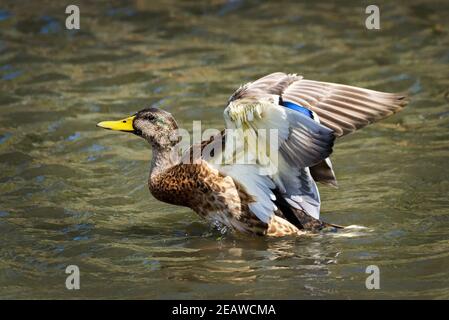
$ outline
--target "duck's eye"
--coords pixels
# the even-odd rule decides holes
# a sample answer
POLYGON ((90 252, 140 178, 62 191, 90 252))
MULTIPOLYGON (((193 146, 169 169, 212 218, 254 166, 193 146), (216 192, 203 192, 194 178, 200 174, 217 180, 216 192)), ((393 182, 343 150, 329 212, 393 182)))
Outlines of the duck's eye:
POLYGON ((151 114, 150 113, 147 117, 147 118, 149 121, 153 121, 155 118, 155 116, 151 114))

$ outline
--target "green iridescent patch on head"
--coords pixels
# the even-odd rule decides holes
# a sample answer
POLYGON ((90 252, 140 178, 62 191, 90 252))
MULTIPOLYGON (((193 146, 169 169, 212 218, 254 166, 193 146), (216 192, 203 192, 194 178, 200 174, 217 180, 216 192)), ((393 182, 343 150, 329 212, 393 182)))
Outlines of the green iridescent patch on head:
POLYGON ((164 118, 162 117, 157 117, 155 120, 155 124, 156 124, 162 127, 167 127, 168 125, 168 124, 164 118))

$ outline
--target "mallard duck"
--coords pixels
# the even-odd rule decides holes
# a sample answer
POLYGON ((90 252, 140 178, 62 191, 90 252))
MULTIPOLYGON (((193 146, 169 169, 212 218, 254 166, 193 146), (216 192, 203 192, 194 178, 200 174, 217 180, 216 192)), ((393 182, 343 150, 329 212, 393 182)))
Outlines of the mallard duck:
POLYGON ((320 220, 320 197, 316 181, 336 187, 337 183, 330 158, 335 139, 400 111, 407 103, 406 96, 402 94, 386 93, 340 84, 308 80, 299 75, 280 73, 271 74, 242 86, 229 98, 224 113, 226 129, 191 147, 179 157, 177 146, 180 142, 177 123, 170 113, 158 108, 146 108, 123 120, 99 122, 97 126, 107 129, 133 133, 149 142, 153 150, 148 183, 150 191, 155 198, 161 201, 190 208, 222 231, 231 230, 244 233, 268 236, 302 235, 314 233, 324 228, 337 226, 320 220), (247 147, 228 151, 230 129, 265 142, 270 142, 266 135, 262 137, 261 130, 268 129, 277 133, 272 143, 276 148, 261 155, 261 148, 248 142, 247 147), (231 161, 217 160, 222 156, 231 161))

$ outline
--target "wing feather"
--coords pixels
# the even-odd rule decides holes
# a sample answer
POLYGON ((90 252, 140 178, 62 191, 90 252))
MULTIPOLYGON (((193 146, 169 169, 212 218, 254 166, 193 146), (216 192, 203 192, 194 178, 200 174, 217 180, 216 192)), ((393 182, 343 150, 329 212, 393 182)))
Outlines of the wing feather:
POLYGON ((404 94, 387 93, 340 84, 315 81, 300 78, 286 87, 282 94, 283 99, 302 105, 317 114, 322 124, 334 130, 337 136, 345 135, 372 123, 389 116, 401 110, 408 102, 404 94))

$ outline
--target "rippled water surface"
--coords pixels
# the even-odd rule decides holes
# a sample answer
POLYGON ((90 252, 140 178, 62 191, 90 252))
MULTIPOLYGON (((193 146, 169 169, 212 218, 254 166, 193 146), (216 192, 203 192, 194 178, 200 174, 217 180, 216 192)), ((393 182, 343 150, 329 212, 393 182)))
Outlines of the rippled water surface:
POLYGON ((65 30, 65 3, 58 1, 1 1, 0 11, 0 298, 308 298, 449 298, 449 174, 448 170, 449 140, 449 37, 447 1, 381 2, 381 31, 368 31, 364 25, 366 1, 311 3, 252 1, 78 1, 81 12, 81 30, 65 30), (97 121, 129 115, 145 106, 157 106, 172 112, 183 127, 190 128, 193 120, 202 120, 204 127, 223 128, 222 112, 229 95, 242 83, 274 71, 296 72, 312 79, 350 84, 386 91, 410 91, 411 103, 402 113, 337 141, 333 160, 340 187, 336 190, 321 186, 323 219, 334 223, 367 227, 303 239, 287 238, 269 239, 230 235, 220 236, 188 209, 162 204, 150 196, 146 185, 151 151, 144 141, 130 135, 96 129, 97 121), (81 270, 81 291, 65 290, 66 265, 77 264, 81 270), (381 270, 381 290, 365 289, 365 267, 375 264, 381 270))

